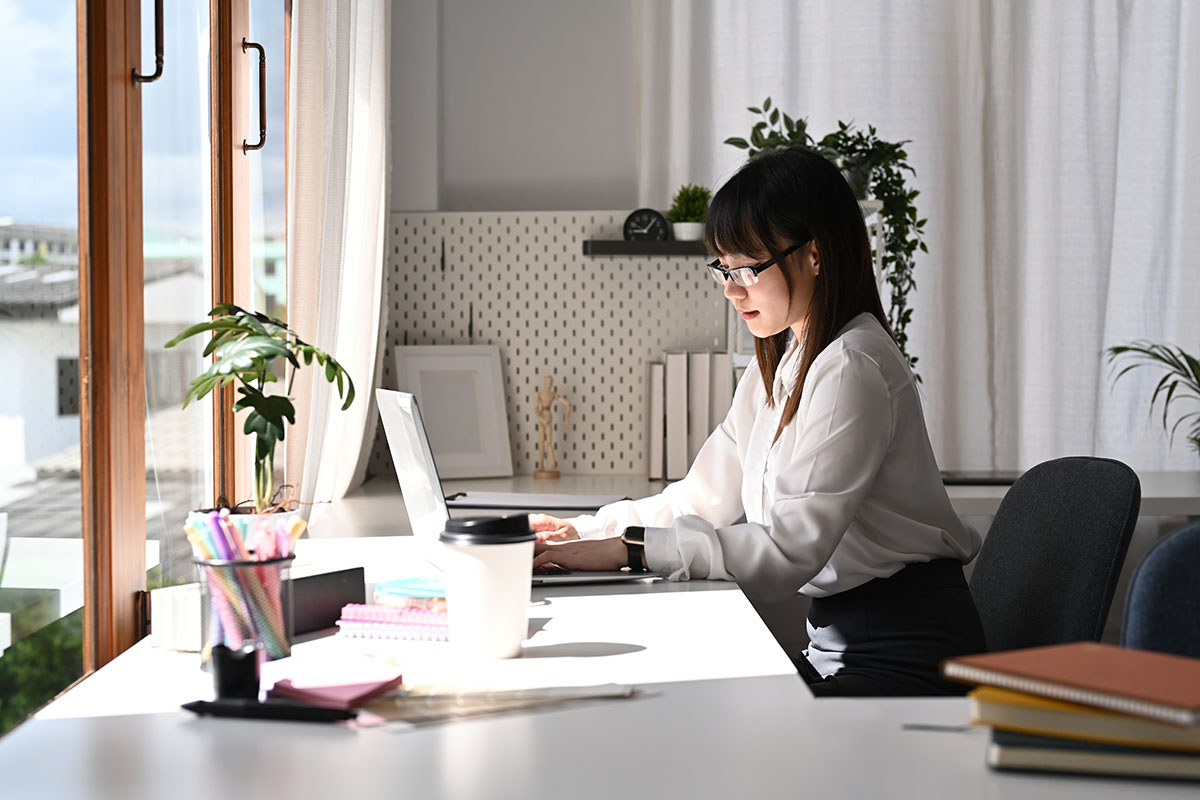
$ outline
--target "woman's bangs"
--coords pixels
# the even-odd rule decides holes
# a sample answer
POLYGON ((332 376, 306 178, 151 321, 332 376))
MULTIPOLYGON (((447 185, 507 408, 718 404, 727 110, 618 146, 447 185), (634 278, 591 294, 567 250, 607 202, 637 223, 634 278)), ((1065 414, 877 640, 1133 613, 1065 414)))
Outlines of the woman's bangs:
POLYGON ((709 251, 717 256, 730 254, 753 255, 772 252, 774 236, 762 210, 754 207, 754 202, 747 197, 739 201, 737 187, 732 185, 736 178, 716 194, 707 212, 704 239, 709 251))

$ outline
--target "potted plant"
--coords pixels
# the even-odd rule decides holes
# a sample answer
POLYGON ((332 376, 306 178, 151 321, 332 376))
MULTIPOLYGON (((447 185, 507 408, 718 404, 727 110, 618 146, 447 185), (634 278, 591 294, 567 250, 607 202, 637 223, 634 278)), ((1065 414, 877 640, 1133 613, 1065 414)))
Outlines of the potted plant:
POLYGON ((711 197, 711 191, 704 187, 692 184, 685 184, 677 191, 667 215, 668 219, 672 224, 672 232, 675 239, 681 241, 694 241, 702 238, 705 217, 711 197))
POLYGON ((1162 425, 1172 442, 1176 430, 1184 423, 1190 421, 1190 427, 1187 438, 1195 450, 1200 454, 1200 407, 1180 416, 1173 425, 1168 426, 1169 414, 1173 403, 1187 397, 1193 404, 1200 406, 1200 361, 1180 348, 1168 345, 1160 345, 1145 341, 1136 341, 1130 344, 1112 347, 1107 350, 1109 364, 1122 360, 1129 362, 1114 377, 1114 383, 1130 370, 1147 365, 1163 369, 1166 373, 1158 382, 1150 399, 1150 412, 1158 400, 1163 397, 1162 425))
POLYGON ((332 355, 303 341, 282 322, 260 313, 247 311, 235 305, 222 303, 209 312, 210 320, 191 326, 166 343, 165 347, 174 347, 190 337, 206 332, 213 333, 203 352, 204 356, 215 355, 213 363, 191 382, 184 400, 184 408, 193 400, 199 400, 219 386, 236 384, 240 397, 234 406, 235 411, 247 410, 244 432, 255 436, 255 470, 254 511, 260 514, 271 511, 274 493, 274 454, 276 445, 285 439, 286 423, 295 424, 295 408, 289 395, 296 370, 315 361, 328 381, 336 384, 339 396, 344 397, 343 410, 352 404, 355 394, 351 377, 332 355), (292 370, 286 394, 267 394, 267 385, 280 381, 275 369, 290 363, 292 370))
POLYGON ((914 201, 920 192, 907 186, 906 175, 916 175, 903 148, 909 141, 891 142, 880 139, 874 127, 870 126, 864 131, 849 123, 839 121, 837 129, 816 141, 809 133, 805 119, 792 117, 772 105, 769 96, 760 107, 748 107, 749 111, 760 116, 747 138, 731 137, 725 143, 747 151, 751 159, 767 152, 794 147, 816 150, 840 167, 860 200, 872 198, 882 204, 880 212, 884 233, 881 276, 890 289, 888 320, 901 350, 913 368, 919 359, 907 352, 907 327, 913 314, 906 297, 915 287, 913 274, 915 251, 928 252, 922 236, 926 220, 918 217, 914 201))

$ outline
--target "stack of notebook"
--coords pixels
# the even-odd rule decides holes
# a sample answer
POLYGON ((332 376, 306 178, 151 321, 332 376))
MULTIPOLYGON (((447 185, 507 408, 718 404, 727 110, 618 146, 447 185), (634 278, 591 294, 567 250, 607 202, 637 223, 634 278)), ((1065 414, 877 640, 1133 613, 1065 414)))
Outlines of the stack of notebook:
POLYGON ((337 624, 340 636, 361 639, 447 641, 449 636, 444 584, 440 577, 415 576, 396 579, 375 585, 372 604, 351 603, 344 606, 337 624))
POLYGON ((428 641, 447 641, 449 637, 447 612, 432 609, 388 606, 370 604, 347 604, 343 609, 337 624, 340 636, 353 638, 428 641))
POLYGON ((993 728, 986 761, 992 768, 1188 779, 1200 779, 1200 660, 1087 642, 960 657, 943 663, 944 677, 978 685, 970 694, 971 722, 993 728))
POLYGON ((444 581, 440 577, 424 576, 411 576, 380 583, 374 587, 373 600, 375 604, 395 607, 428 609, 445 612, 446 608, 444 581))

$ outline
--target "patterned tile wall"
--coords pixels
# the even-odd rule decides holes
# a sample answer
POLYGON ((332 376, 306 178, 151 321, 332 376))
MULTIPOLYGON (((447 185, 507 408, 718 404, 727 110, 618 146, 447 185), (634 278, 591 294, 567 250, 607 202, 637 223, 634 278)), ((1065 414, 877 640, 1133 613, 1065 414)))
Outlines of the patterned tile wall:
MULTIPOLYGON (((645 472, 645 380, 648 362, 659 359, 664 350, 727 348, 725 300, 703 269, 703 257, 584 256, 585 239, 618 239, 626 211, 544 212, 396 213, 390 216, 385 271, 387 311, 381 386, 397 389, 394 349, 397 345, 496 344, 500 350, 515 474, 529 474, 535 468, 537 436, 532 397, 546 375, 554 377, 555 390, 573 404, 570 425, 564 430, 561 407, 555 407, 555 450, 562 473, 604 474, 645 472)), ((394 472, 380 425, 368 467, 372 476, 394 472)))

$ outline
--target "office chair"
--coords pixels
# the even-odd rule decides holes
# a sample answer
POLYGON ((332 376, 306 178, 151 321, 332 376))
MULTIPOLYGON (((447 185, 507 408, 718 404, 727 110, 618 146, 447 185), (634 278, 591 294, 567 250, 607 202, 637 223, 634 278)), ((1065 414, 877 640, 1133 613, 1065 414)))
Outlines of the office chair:
POLYGON ((1130 582, 1122 634, 1122 646, 1200 658, 1200 521, 1177 530, 1154 545, 1137 567, 1130 582))
POLYGON ((989 650, 998 651, 1076 641, 1100 639, 1140 506, 1140 481, 1131 468, 1114 460, 1091 457, 1071 457, 1052 460, 1035 466, 1020 476, 1000 503, 968 584, 979 612, 989 650))

